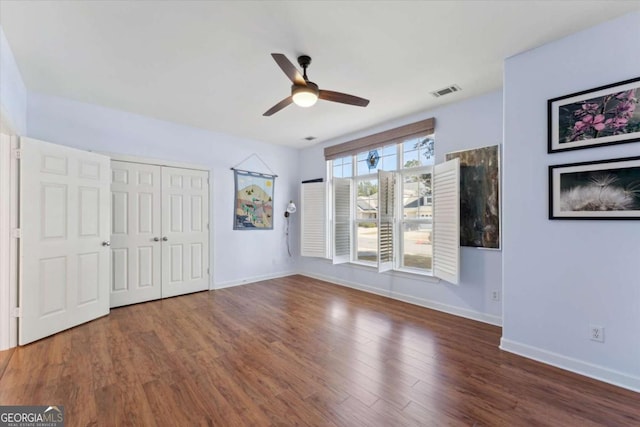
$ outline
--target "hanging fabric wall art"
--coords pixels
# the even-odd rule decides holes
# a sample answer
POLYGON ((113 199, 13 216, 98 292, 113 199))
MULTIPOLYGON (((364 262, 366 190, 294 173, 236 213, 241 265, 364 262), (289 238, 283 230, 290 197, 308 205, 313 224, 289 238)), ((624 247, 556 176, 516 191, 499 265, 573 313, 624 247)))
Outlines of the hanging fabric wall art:
POLYGON ((234 171, 235 192, 234 193, 234 230, 273 230, 273 208, 274 186, 276 175, 262 159, 258 154, 254 153, 230 169, 234 171), (269 174, 240 169, 237 167, 246 163, 252 159, 256 159, 271 173, 269 174))
POLYGON ((238 170, 234 169, 235 177, 234 230, 273 230, 273 202, 275 175, 268 175, 254 172, 238 170))

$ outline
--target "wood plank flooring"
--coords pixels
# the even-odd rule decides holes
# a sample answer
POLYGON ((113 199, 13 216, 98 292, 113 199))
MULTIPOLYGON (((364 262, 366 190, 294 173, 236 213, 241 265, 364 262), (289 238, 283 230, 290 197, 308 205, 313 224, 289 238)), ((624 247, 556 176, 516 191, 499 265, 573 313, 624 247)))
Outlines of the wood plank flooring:
POLYGON ((522 358, 499 350, 500 328, 299 276, 290 277, 115 309, 110 315, 21 348, 0 353, 0 404, 65 405, 66 426, 109 425, 174 426, 546 426, 640 426, 640 394, 635 393, 522 358))

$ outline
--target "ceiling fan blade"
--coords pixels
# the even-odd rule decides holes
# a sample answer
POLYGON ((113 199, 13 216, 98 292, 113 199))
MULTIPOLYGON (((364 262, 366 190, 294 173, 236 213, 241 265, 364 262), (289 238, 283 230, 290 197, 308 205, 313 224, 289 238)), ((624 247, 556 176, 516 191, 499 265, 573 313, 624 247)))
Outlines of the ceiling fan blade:
POLYGON ((296 68, 288 59, 285 55, 277 53, 272 53, 271 55, 275 61, 287 76, 293 83, 297 85, 301 85, 305 86, 306 82, 300 72, 296 68))
POLYGON ((293 102, 293 100, 292 96, 289 96, 278 103, 271 108, 262 115, 265 116, 270 116, 284 108, 289 105, 293 102))
POLYGON ((369 100, 355 96, 343 93, 325 90, 319 90, 319 98, 324 100, 358 106, 365 107, 369 104, 369 100))

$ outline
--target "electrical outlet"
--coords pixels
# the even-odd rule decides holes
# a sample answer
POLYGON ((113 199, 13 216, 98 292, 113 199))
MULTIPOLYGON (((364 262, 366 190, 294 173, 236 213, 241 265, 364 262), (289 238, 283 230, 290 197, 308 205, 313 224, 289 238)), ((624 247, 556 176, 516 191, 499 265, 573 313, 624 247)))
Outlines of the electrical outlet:
POLYGON ((590 325, 590 339, 593 341, 604 343, 604 327, 602 326, 594 325, 590 325))
POLYGON ((493 302, 499 302, 500 300, 500 291, 498 290, 493 290, 491 293, 491 297, 493 302))

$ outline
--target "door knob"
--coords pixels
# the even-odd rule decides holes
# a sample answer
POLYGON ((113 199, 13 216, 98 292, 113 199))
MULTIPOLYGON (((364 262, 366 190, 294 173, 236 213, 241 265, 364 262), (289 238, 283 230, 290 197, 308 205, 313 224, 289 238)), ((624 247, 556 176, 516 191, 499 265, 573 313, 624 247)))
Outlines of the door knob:
POLYGON ((111 245, 110 241, 103 241, 102 244, 102 246, 107 247, 111 245))
POLYGON ((165 236, 163 237, 162 238, 163 241, 168 241, 168 237, 165 236))
POLYGON ((160 238, 158 237, 155 237, 154 236, 153 241, 157 242, 160 241, 160 238))

